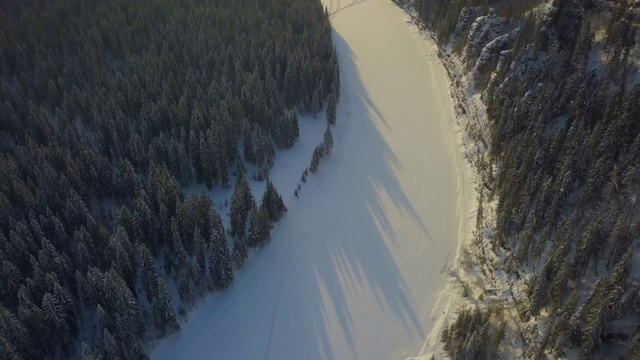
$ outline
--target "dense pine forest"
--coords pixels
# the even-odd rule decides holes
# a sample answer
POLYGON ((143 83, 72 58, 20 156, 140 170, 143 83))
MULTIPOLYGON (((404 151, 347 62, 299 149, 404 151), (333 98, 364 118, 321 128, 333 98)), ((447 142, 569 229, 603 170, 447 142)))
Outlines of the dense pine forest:
POLYGON ((272 224, 282 217, 287 207, 268 177, 278 147, 292 147, 299 134, 297 113, 319 113, 328 99, 329 121, 334 121, 340 79, 329 20, 319 1, 293 0, 53 0, 35 1, 7 0, 0 2, 0 359, 144 359, 144 342, 178 331, 180 314, 206 293, 226 288, 247 259, 248 249, 268 243, 272 224), (230 204, 230 229, 226 228, 208 193, 189 194, 184 190, 195 183, 210 188, 235 186, 230 204), (249 187, 249 178, 268 181, 264 197, 256 202, 249 187))
POLYGON ((422 23, 431 30, 446 56, 461 58, 487 110, 487 122, 479 127, 472 124, 468 129, 485 150, 472 160, 482 175, 476 233, 471 252, 478 273, 483 277, 481 295, 470 301, 475 306, 459 309, 457 318, 442 334, 443 346, 453 359, 484 359, 504 357, 501 347, 520 344, 525 358, 609 358, 640 359, 640 284, 638 255, 640 251, 639 215, 640 177, 640 76, 638 69, 640 51, 640 1, 558 0, 480 1, 472 0, 411 0, 422 23), (507 283, 507 290, 495 295, 501 281, 507 283), (487 218, 489 207, 494 208, 494 219, 487 218))

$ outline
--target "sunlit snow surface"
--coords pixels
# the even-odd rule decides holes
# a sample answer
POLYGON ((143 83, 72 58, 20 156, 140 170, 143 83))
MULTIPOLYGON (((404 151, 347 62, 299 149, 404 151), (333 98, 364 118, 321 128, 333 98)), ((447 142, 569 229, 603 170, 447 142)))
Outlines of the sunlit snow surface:
POLYGON ((211 296, 190 313, 180 332, 156 344, 151 354, 152 359, 395 359, 419 354, 441 311, 432 311, 448 280, 441 270, 453 262, 458 244, 459 213, 457 165, 459 161, 454 134, 449 125, 454 116, 446 75, 431 44, 413 34, 402 10, 387 0, 368 0, 349 7, 351 0, 322 0, 331 12, 344 8, 333 15, 334 38, 340 61, 342 88, 337 124, 333 129, 335 141, 334 152, 322 161, 319 173, 310 176, 298 199, 293 196, 293 191, 324 129, 324 115, 314 119, 301 119, 302 137, 293 149, 279 154, 271 176, 290 210, 272 232, 272 242, 254 254, 228 290, 211 296))

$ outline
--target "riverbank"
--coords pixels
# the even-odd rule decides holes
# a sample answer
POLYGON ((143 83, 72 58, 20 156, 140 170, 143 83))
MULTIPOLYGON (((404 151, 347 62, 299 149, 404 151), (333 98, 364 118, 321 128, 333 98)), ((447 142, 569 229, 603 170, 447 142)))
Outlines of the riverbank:
POLYGON ((438 47, 433 33, 421 25, 413 9, 396 1, 391 0, 405 12, 407 23, 416 40, 424 39, 428 40, 447 74, 446 90, 452 98, 455 109, 455 118, 446 124, 452 134, 455 134, 456 146, 459 156, 454 158, 458 176, 458 205, 459 233, 457 253, 454 262, 442 270, 450 277, 446 288, 440 295, 438 302, 432 312, 439 317, 419 354, 407 359, 418 360, 448 357, 440 341, 444 329, 454 321, 460 309, 472 306, 479 306, 478 297, 482 298, 482 287, 477 284, 483 281, 481 266, 476 260, 488 240, 481 232, 489 227, 494 218, 494 203, 480 205, 481 200, 486 202, 482 192, 483 177, 482 170, 488 142, 486 108, 468 75, 463 63, 463 59, 453 53, 452 49, 438 47))
MULTIPOLYGON (((335 147, 330 155, 323 158, 319 172, 308 176, 298 198, 284 196, 288 212, 272 232, 272 241, 257 252, 229 289, 206 300, 177 334, 156 347, 152 359, 215 357, 219 358, 324 359, 400 359, 419 353, 439 317, 433 310, 448 282, 442 271, 452 264, 458 250, 459 220, 458 173, 456 140, 448 125, 455 117, 452 100, 448 94, 446 73, 429 41, 416 41, 406 25, 404 12, 389 1, 344 2, 327 0, 323 3, 331 9, 334 40, 339 58, 342 87, 336 126, 332 128, 335 147)), ((279 165, 277 156, 271 175, 275 186, 286 194, 279 182, 290 176, 297 181, 301 173, 279 165)))

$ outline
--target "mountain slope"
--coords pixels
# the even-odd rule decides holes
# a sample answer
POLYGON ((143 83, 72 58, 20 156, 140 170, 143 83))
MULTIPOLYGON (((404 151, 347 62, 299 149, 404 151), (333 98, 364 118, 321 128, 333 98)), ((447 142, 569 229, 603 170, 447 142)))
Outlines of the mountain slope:
POLYGON ((470 248, 471 265, 461 270, 473 284, 467 307, 443 334, 444 347, 452 358, 510 356, 533 358, 624 356, 637 359, 640 339, 636 325, 640 309, 638 267, 638 195, 640 180, 640 139, 638 55, 639 3, 630 1, 580 1, 574 0, 493 2, 420 0, 407 3, 419 21, 433 31, 456 86, 462 115, 472 119, 467 128, 479 150, 471 158, 484 179, 479 196, 476 236, 470 248))

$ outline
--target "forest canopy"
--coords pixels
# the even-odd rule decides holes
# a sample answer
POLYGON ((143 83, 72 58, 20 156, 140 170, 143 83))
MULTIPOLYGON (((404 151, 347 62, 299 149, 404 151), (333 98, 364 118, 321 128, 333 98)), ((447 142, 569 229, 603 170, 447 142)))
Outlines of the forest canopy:
POLYGON ((329 20, 319 1, 291 0, 115 0, 111 1, 83 0, 39 1, 8 0, 0 2, 0 359, 30 359, 73 357, 111 359, 145 358, 143 341, 178 330, 174 290, 185 308, 208 291, 224 289, 233 279, 233 268, 241 268, 247 256, 247 246, 264 245, 272 225, 287 209, 270 181, 262 204, 256 204, 248 188, 244 163, 255 164, 257 179, 267 179, 277 147, 291 147, 299 136, 297 113, 315 113, 338 92, 338 69, 329 20), (238 177, 232 205, 233 238, 229 237, 220 215, 206 193, 184 197, 184 187, 195 182, 209 187, 228 186, 238 177))

